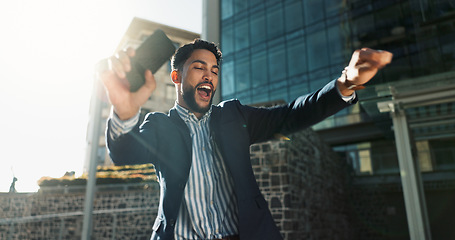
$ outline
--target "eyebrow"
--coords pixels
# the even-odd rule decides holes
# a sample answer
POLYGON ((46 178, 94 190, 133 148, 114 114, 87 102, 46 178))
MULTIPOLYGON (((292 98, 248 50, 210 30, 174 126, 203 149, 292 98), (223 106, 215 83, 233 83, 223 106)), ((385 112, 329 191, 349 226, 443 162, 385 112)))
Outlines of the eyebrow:
MULTIPOLYGON (((194 63, 200 63, 206 65, 208 65, 205 61, 197 59, 193 61, 192 60, 191 64, 194 63)), ((219 66, 217 65, 213 65, 212 68, 216 68, 219 69, 219 66)))

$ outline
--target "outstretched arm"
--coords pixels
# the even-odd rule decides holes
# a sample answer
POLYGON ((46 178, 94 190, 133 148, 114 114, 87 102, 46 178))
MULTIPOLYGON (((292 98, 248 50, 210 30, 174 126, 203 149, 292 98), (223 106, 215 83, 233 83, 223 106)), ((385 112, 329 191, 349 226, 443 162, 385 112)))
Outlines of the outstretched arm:
POLYGON ((354 52, 348 67, 343 72, 342 76, 335 81, 331 81, 323 88, 310 94, 304 95, 285 105, 273 108, 256 108, 240 105, 240 109, 245 117, 249 132, 251 143, 263 141, 270 139, 274 134, 278 133, 287 134, 315 124, 319 122, 356 102, 357 98, 353 95, 355 90, 363 89, 363 84, 368 82, 377 72, 380 69, 391 62, 392 53, 365 48, 354 52), (340 93, 344 96, 352 96, 351 101, 347 101, 340 99, 340 93))

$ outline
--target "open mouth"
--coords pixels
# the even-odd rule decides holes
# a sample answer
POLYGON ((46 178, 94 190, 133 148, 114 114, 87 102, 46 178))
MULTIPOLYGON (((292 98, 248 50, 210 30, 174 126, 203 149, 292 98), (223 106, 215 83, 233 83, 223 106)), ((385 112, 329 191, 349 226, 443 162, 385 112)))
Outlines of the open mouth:
POLYGON ((212 87, 208 84, 204 84, 197 87, 197 91, 199 96, 204 99, 210 99, 212 92, 212 87))

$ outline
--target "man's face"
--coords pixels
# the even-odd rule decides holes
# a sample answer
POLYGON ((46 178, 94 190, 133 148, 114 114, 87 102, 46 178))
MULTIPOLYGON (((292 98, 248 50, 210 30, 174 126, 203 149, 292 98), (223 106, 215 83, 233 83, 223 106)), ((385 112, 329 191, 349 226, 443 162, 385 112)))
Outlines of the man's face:
POLYGON ((180 85, 178 85, 178 103, 192 112, 199 118, 208 111, 212 103, 213 96, 217 87, 218 81, 218 75, 219 67, 215 55, 209 51, 204 49, 198 49, 193 51, 193 52, 189 59, 184 64, 183 69, 180 73, 180 85))

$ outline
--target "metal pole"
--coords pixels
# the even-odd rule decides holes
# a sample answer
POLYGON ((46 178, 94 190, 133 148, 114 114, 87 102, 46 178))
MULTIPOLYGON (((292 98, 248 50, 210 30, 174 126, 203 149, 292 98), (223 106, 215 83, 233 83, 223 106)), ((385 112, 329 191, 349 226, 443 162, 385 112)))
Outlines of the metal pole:
MULTIPOLYGON (((221 20, 220 11, 220 0, 203 0, 202 3, 202 27, 201 38, 205 40, 219 44, 220 42, 220 18, 221 20)), ((217 91, 215 93, 213 100, 213 104, 218 104, 221 100, 221 87, 223 86, 218 85, 217 91)))
POLYGON ((418 165, 412 155, 409 131, 405 111, 395 104, 392 110, 392 116, 399 163, 405 204, 410 238, 412 240, 431 240, 430 228, 428 218, 423 187, 420 175, 420 170, 418 165))
POLYGON ((87 154, 88 159, 89 163, 89 168, 84 206, 82 236, 82 240, 90 240, 92 232, 92 219, 93 203, 95 191, 97 159, 97 154, 101 121, 102 102, 99 98, 102 87, 101 82, 95 77, 90 109, 93 111, 90 117, 89 128, 88 147, 87 151, 91 154, 87 154))

